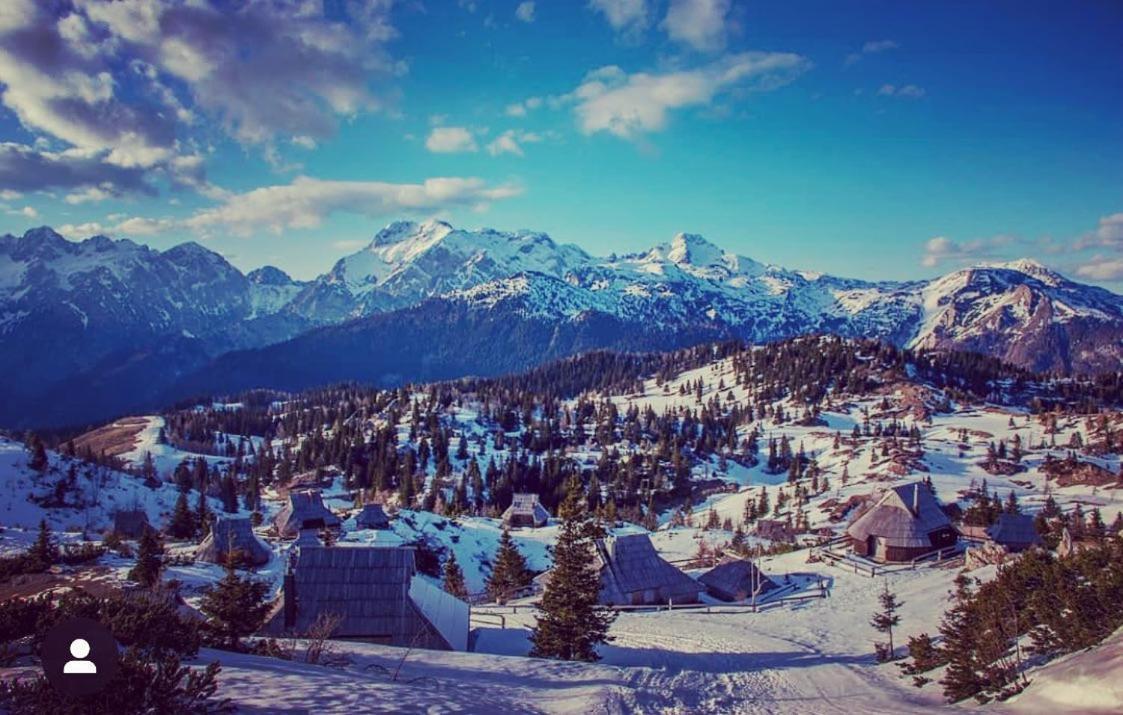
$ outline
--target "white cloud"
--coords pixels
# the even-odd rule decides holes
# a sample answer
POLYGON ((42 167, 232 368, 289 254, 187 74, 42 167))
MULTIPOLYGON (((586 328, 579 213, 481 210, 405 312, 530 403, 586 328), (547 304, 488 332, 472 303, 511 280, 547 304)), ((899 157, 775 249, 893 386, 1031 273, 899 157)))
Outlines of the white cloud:
POLYGON ((231 196, 220 206, 198 212, 184 222, 186 226, 201 232, 224 230, 240 235, 248 235, 261 230, 280 232, 286 229, 303 229, 318 227, 326 217, 337 212, 351 213, 373 218, 391 215, 429 213, 457 207, 482 208, 493 202, 517 196, 522 193, 521 188, 511 184, 491 186, 481 179, 451 177, 431 178, 417 184, 401 184, 372 181, 337 181, 316 179, 302 176, 288 184, 263 187, 231 196))
POLYGON ((590 72, 574 91, 555 100, 558 105, 573 103, 580 130, 586 134, 605 132, 628 139, 665 128, 669 111, 688 107, 709 105, 716 95, 735 88, 744 91, 767 91, 785 85, 810 68, 811 62, 800 55, 789 53, 748 52, 728 56, 697 69, 676 71, 660 74, 642 72, 629 75, 617 66, 607 66, 590 72))
POLYGON ((848 54, 845 60, 845 64, 849 66, 854 64, 861 60, 863 56, 885 52, 900 47, 895 41, 889 40, 880 40, 876 41, 867 41, 863 46, 859 52, 848 54))
POLYGON ((369 240, 361 239, 345 239, 332 242, 332 247, 339 251, 354 251, 363 248, 369 244, 369 240))
POLYGON ((913 84, 908 84, 901 86, 897 86, 887 83, 881 86, 877 93, 880 96, 885 96, 902 98, 917 99, 925 96, 926 92, 924 89, 913 84))
POLYGON ((952 263, 965 264, 998 257, 1002 249, 1016 243, 1018 239, 1006 234, 963 242, 955 241, 945 236, 933 237, 926 242, 921 262, 924 267, 935 267, 944 263, 952 263))
POLYGON ((1109 258, 1097 254, 1089 261, 1076 267, 1075 273, 1082 278, 1099 281, 1116 281, 1123 280, 1123 258, 1109 258))
POLYGON ((1106 247, 1118 249, 1123 249, 1123 212, 1108 215, 1100 218, 1096 229, 1080 237, 1076 242, 1074 246, 1076 250, 1080 250, 1091 247, 1106 247))
MULTIPOLYGON (((58 159, 59 147, 83 156, 83 176, 95 178, 95 162, 118 168, 142 170, 131 183, 146 184, 151 172, 178 171, 173 165, 181 155, 193 153, 192 135, 205 140, 214 131, 199 121, 204 115, 241 143, 269 146, 278 138, 297 137, 313 140, 331 135, 339 120, 383 106, 372 83, 401 72, 401 64, 390 59, 384 45, 395 33, 388 20, 393 0, 367 0, 337 3, 327 11, 319 3, 264 0, 247 3, 206 0, 170 3, 159 0, 71 0, 51 3, 34 0, 5 0, 0 7, 0 101, 36 139, 35 151, 56 153, 34 159, 25 150, 23 160, 38 164, 44 187, 4 186, 0 188, 30 190, 63 184, 77 186, 73 172, 61 179, 46 177, 48 165, 65 174, 58 159)), ((207 187, 200 167, 191 181, 181 183, 201 189, 207 187)))
POLYGON ((671 0, 665 19, 661 25, 670 39, 703 52, 714 52, 724 49, 730 25, 728 15, 732 7, 732 0, 671 0))
POLYGON ((627 35, 637 35, 649 26, 649 13, 648 0, 589 0, 588 4, 590 8, 603 14, 612 28, 617 32, 627 35))
POLYGON ((472 134, 466 127, 435 127, 431 132, 426 140, 426 147, 430 152, 439 153, 449 153, 472 152, 478 151, 478 147, 472 134))
POLYGON ((510 104, 505 108, 505 115, 512 117, 525 117, 531 111, 537 109, 542 106, 544 100, 540 97, 531 97, 523 101, 510 104))
POLYGON ((516 8, 515 15, 517 19, 525 23, 532 23, 535 18, 535 2, 528 0, 520 3, 516 8))
POLYGON ((90 186, 81 190, 67 194, 64 199, 66 203, 73 205, 77 205, 89 202, 96 202, 112 198, 114 194, 111 189, 103 188, 99 186, 90 186))
POLYGON ((39 216, 39 212, 34 207, 27 205, 20 209, 7 209, 5 212, 10 215, 16 215, 31 219, 35 219, 39 216))
POLYGON ((495 156, 507 153, 519 156, 525 156, 521 144, 541 142, 543 138, 541 134, 516 130, 508 130, 502 133, 486 146, 488 153, 495 156))

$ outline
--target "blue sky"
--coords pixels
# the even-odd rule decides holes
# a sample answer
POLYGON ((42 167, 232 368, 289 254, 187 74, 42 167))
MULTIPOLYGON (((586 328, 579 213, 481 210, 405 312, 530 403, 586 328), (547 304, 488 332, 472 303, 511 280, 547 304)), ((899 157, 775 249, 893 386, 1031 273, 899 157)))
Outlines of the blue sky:
POLYGON ((870 279, 921 277, 981 261, 1030 256, 1080 279, 1120 290, 1123 272, 1123 4, 1116 2, 740 2, 725 0, 656 0, 393 2, 389 0, 255 3, 68 0, 5 0, 0 14, 0 230, 17 233, 45 223, 76 239, 100 232, 164 247, 197 239, 246 270, 270 262, 303 279, 321 273, 395 217, 439 217, 467 227, 533 228, 597 254, 641 250, 682 231, 700 232, 722 247, 765 262, 870 279))

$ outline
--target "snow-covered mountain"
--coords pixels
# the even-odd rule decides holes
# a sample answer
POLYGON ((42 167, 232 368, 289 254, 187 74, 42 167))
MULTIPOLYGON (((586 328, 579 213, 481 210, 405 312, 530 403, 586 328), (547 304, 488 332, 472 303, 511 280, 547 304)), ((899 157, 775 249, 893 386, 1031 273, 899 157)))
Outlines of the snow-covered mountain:
MULTIPOLYGON (((641 253, 598 257, 533 231, 462 230, 440 221, 397 221, 378 232, 367 247, 338 261, 330 271, 304 284, 269 266, 244 275, 217 254, 192 242, 162 252, 131 242, 98 236, 74 244, 46 227, 0 239, 0 338, 8 347, 0 358, 0 396, 13 406, 0 411, 0 424, 30 423, 44 397, 86 392, 91 408, 70 418, 84 420, 99 412, 112 415, 113 395, 141 384, 145 401, 225 352, 250 350, 238 360, 269 361, 267 369, 236 367, 249 380, 261 378, 301 355, 300 383, 377 376, 384 382, 523 368, 537 361, 591 348, 658 349, 723 337, 765 342, 810 332, 879 338, 902 346, 979 351, 1037 370, 1102 371, 1118 369, 1123 355, 1123 296, 1071 281, 1032 261, 976 266, 928 281, 870 282, 782 268, 728 252, 697 235, 684 233, 641 253), (380 366, 388 357, 338 351, 384 351, 390 336, 421 351, 380 366), (463 349, 477 342, 463 330, 491 332, 498 359, 482 344, 474 355, 463 349), (301 339, 300 334, 315 326, 327 329, 301 339)), ((186 381, 202 392, 229 383, 224 377, 214 386, 198 376, 186 381)))

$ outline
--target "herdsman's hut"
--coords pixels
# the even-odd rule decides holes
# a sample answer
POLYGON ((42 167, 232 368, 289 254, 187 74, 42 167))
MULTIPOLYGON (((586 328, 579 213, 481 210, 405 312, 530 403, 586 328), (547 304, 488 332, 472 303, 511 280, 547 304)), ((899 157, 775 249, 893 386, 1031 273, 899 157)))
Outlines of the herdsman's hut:
POLYGON ((537 494, 527 493, 515 493, 512 502, 502 515, 503 525, 509 528, 537 528, 545 525, 550 517, 549 513, 540 502, 537 494))
POLYGON ((600 566, 601 585, 600 600, 601 604, 624 605, 647 605, 673 603, 695 603, 703 587, 681 571, 665 561, 658 555, 646 533, 616 536, 610 536, 596 541, 596 551, 600 566))
POLYGON ((388 645, 446 650, 467 650, 469 609, 467 604, 417 576, 414 549, 406 547, 340 547, 306 546, 299 549, 284 579, 281 597, 263 631, 266 635, 307 634, 320 617, 340 619, 331 637, 388 645))
POLYGON ((113 528, 113 532, 122 537, 133 539, 138 539, 143 535, 144 531, 149 525, 147 515, 145 511, 138 509, 132 510, 118 510, 114 515, 113 528))
POLYGON ((754 596, 758 597, 776 588, 777 584, 767 577, 750 560, 737 558, 726 558, 720 564, 698 578, 710 595, 724 601, 740 601, 751 600, 754 596))
POLYGON ((1027 514, 1013 513, 1001 513, 997 519, 987 530, 987 535, 990 540, 1005 547, 1009 552, 1019 552, 1041 544, 1042 540, 1035 527, 1033 517, 1027 514))
POLYGON ((356 518, 356 527, 359 529, 375 529, 382 530, 390 528, 390 521, 381 504, 365 504, 356 518))
POLYGON ((958 534, 928 486, 920 482, 916 482, 888 489, 873 506, 861 514, 851 523, 846 532, 854 553, 881 562, 898 562, 909 561, 925 554, 956 544, 958 534))
POLYGON ((280 536, 288 538, 296 537, 300 531, 307 529, 320 529, 328 527, 338 527, 341 523, 339 518, 324 506, 319 490, 289 491, 288 501, 276 516, 273 522, 280 536))
POLYGON ((219 516, 213 523, 209 534, 196 549, 196 559, 212 563, 225 564, 227 559, 233 555, 236 564, 259 566, 268 562, 271 554, 269 549, 254 533, 249 519, 226 516, 219 516))

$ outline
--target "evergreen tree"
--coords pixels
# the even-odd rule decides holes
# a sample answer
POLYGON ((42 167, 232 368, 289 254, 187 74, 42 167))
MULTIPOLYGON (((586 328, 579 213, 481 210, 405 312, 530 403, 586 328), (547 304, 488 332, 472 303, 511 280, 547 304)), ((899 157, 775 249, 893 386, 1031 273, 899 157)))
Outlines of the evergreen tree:
POLYGON ((44 472, 49 465, 49 461, 43 441, 38 435, 33 434, 28 438, 27 447, 30 452, 28 466, 32 469, 38 472, 44 472))
POLYGON ((44 571, 58 559, 58 549, 52 537, 50 529, 45 520, 41 520, 37 537, 27 554, 29 570, 33 572, 44 571))
POLYGON ((489 597, 498 603, 503 604, 521 589, 529 585, 531 577, 524 558, 513 541, 508 530, 504 529, 501 538, 495 562, 486 584, 486 589, 489 597))
POLYGON ((140 540, 136 564, 128 573, 129 579, 149 588, 159 583, 163 565, 164 549, 154 529, 146 526, 140 540))
POLYGON ((196 530, 195 515, 191 510, 189 505, 186 491, 180 491, 168 527, 168 533, 175 539, 191 539, 195 534, 196 530))
POLYGON ((204 537, 208 534, 210 530, 211 514, 204 488, 200 492, 197 502, 195 523, 199 534, 204 537))
POLYGON ((554 565, 540 605, 539 615, 531 636, 532 645, 531 656, 567 660, 594 661, 599 659, 596 646, 609 640, 608 631, 615 617, 614 612, 599 606, 600 576, 592 557, 596 532, 589 514, 583 507, 579 482, 571 480, 566 498, 558 512, 562 521, 554 554, 554 565))
POLYGON ((469 594, 466 586, 463 572, 456 560, 455 552, 450 550, 449 556, 444 565, 442 587, 448 593, 462 600, 466 600, 469 594))
POLYGON ((900 616, 896 613, 903 604, 897 600, 897 596, 888 589, 888 582, 884 582, 882 591, 879 595, 879 603, 882 609, 871 618, 871 624, 878 632, 885 633, 888 638, 888 646, 883 658, 879 648, 879 660, 894 660, 893 628, 899 624, 900 616))
POLYGON ((218 583, 205 589, 199 607, 200 611, 207 617, 206 628, 224 641, 229 649, 238 650, 240 646, 240 638, 252 635, 260 628, 269 612, 270 605, 266 598, 269 590, 268 583, 238 576, 232 563, 228 562, 225 567, 225 576, 218 583))

